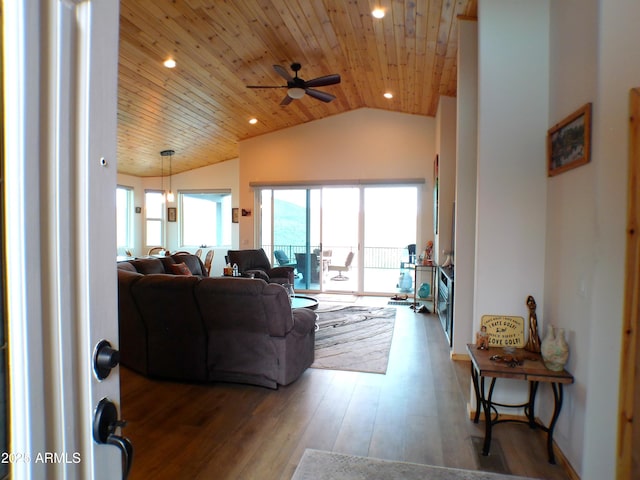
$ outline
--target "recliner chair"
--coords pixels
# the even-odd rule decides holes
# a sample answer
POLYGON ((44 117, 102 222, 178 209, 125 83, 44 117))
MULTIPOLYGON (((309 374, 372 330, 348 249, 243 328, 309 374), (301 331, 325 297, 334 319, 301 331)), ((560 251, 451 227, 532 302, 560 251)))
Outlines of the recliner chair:
POLYGON ((273 268, 263 248, 258 249, 234 250, 229 250, 227 254, 228 262, 232 265, 237 264, 240 275, 247 277, 253 274, 255 278, 261 278, 269 283, 290 284, 294 284, 294 268, 279 266, 273 268))

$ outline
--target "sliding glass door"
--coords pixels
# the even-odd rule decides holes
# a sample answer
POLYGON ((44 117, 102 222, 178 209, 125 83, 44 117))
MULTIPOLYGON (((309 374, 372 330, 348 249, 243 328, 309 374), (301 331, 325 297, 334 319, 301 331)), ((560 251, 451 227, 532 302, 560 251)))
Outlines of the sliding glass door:
POLYGON ((260 243, 275 264, 293 266, 296 270, 295 291, 373 293, 396 293, 402 265, 408 261, 407 245, 416 244, 417 201, 417 186, 326 186, 320 187, 277 189, 266 188, 261 190, 260 243))
POLYGON ((276 190, 266 189, 261 191, 261 245, 265 250, 272 260, 273 265, 292 266, 296 269, 295 289, 315 291, 320 290, 321 282, 320 277, 321 271, 319 267, 321 242, 320 201, 321 193, 320 189, 280 189, 276 190))

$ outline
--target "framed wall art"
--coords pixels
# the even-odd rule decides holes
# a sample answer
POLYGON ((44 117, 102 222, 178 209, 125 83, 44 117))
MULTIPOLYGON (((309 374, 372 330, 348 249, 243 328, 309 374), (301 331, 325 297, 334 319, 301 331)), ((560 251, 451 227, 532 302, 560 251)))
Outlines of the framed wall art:
POLYGON ((233 209, 232 207, 232 223, 239 223, 239 217, 238 219, 239 213, 239 208, 234 207, 233 209))
POLYGON ((547 148, 548 176, 554 176, 590 162, 591 118, 592 103, 588 103, 548 130, 547 139, 547 148))
POLYGON ((177 211, 176 207, 168 207, 168 213, 167 218, 169 222, 176 222, 177 220, 177 211))

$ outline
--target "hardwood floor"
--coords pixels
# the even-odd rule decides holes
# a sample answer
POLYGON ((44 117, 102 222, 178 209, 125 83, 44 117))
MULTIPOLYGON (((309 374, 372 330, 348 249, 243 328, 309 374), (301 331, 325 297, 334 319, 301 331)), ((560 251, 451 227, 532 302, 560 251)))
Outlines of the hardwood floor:
MULTIPOLYGON (((467 406, 470 396, 469 363, 451 361, 442 328, 435 315, 418 314, 401 305, 397 312, 394 336, 387 375, 308 369, 294 384, 274 390, 244 385, 224 384, 194 385, 149 380, 124 368, 120 370, 122 417, 128 421, 123 433, 133 441, 135 452, 130 479, 290 479, 305 449, 311 448, 386 459, 476 470, 480 467, 471 436, 483 437, 483 423, 476 425, 468 419, 467 406)), ((523 425, 502 423, 494 429, 494 437, 501 445, 508 468, 512 474, 555 480, 570 478, 560 465, 547 464, 544 435, 523 425)), ((386 304, 386 299, 367 298, 358 300, 364 304, 386 304)))

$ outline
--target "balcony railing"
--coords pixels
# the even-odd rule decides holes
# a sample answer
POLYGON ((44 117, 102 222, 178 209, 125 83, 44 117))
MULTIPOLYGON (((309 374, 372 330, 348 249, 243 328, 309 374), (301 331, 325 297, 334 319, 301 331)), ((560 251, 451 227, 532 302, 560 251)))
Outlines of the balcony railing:
MULTIPOLYGON (((390 269, 396 270, 400 268, 403 262, 408 262, 409 258, 407 247, 364 247, 364 268, 390 269)), ((272 260, 273 264, 278 265, 273 256, 273 251, 278 250, 282 250, 292 262, 295 262, 295 253, 305 253, 307 248, 303 245, 289 245, 278 244, 274 245, 262 245, 267 254, 272 260)), ((332 246, 322 245, 325 251, 332 250, 331 258, 337 262, 343 262, 349 252, 357 250, 356 246, 332 246)), ((309 250, 313 253, 319 253, 321 247, 312 245, 309 250)))

